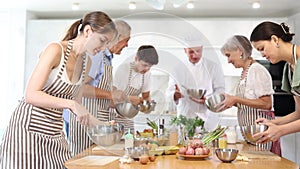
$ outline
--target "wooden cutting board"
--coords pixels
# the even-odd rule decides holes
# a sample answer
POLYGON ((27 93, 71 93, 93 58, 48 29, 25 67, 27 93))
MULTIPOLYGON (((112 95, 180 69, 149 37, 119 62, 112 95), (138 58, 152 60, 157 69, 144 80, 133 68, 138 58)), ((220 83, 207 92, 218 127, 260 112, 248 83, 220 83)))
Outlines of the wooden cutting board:
POLYGON ((85 157, 75 160, 69 162, 64 165, 68 168, 66 169, 118 169, 119 167, 119 157, 107 156, 85 156, 85 157))
POLYGON ((278 161, 282 159, 277 155, 269 151, 240 151, 239 154, 240 156, 244 156, 248 158, 250 160, 258 159, 273 160, 278 160, 278 161))
POLYGON ((124 143, 119 143, 121 144, 115 144, 111 146, 106 147, 98 146, 97 146, 92 149, 93 155, 101 155, 118 156, 123 156, 125 153, 125 147, 124 143))

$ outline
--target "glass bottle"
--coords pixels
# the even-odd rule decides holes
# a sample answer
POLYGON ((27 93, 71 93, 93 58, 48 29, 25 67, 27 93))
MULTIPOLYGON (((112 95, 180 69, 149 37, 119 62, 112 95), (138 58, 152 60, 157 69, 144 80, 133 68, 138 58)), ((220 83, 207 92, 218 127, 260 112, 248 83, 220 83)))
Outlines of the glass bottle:
POLYGON ((125 149, 132 148, 134 147, 134 138, 132 133, 131 135, 130 129, 129 127, 128 132, 125 136, 125 149))

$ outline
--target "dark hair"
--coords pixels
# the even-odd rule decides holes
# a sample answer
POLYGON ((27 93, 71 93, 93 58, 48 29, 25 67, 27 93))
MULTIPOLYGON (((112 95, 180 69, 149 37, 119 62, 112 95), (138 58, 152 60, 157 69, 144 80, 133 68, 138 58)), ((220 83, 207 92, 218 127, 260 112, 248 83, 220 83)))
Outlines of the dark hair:
POLYGON ((83 17, 83 19, 78 20, 72 24, 67 33, 63 39, 64 40, 70 40, 76 38, 76 37, 78 34, 78 32, 82 32, 83 31, 85 26, 88 25, 90 25, 93 31, 100 33, 106 33, 112 31, 116 33, 117 33, 115 26, 112 20, 108 15, 103 12, 99 11, 95 11, 87 14, 83 17), (79 28, 80 24, 82 26, 79 28))
POLYGON ((153 46, 149 45, 143 45, 138 48, 137 54, 138 60, 142 60, 153 65, 156 65, 158 62, 158 55, 156 50, 153 46))
POLYGON ((251 36, 250 37, 250 41, 269 40, 271 40, 271 36, 274 35, 275 35, 280 38, 285 42, 291 42, 295 34, 288 32, 291 30, 289 30, 290 28, 284 23, 278 24, 273 22, 265 21, 267 22, 263 22, 256 26, 252 32, 251 36))

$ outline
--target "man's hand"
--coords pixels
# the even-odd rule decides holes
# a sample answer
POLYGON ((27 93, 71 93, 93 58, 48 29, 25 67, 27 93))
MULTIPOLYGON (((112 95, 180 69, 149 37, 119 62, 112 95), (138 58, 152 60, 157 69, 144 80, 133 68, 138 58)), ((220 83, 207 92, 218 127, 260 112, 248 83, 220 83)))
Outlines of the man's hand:
POLYGON ((174 96, 174 100, 176 103, 179 99, 184 97, 184 94, 183 96, 177 84, 175 84, 175 91, 174 96))

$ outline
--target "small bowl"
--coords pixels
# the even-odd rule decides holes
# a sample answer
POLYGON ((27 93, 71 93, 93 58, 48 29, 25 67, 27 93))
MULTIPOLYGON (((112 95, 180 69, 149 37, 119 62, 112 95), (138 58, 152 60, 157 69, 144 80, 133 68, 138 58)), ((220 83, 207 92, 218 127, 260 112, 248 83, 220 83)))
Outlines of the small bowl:
POLYGON ((139 157, 143 155, 147 155, 149 154, 149 150, 145 147, 133 147, 131 148, 127 148, 128 155, 133 159, 137 161, 138 159, 139 161, 139 157))
POLYGON ((253 137, 254 134, 263 132, 268 129, 268 126, 260 124, 254 124, 256 125, 244 126, 240 126, 241 132, 243 136, 246 141, 252 143, 252 144, 256 144, 255 142, 260 138, 257 138, 253 137))
POLYGON ((225 100, 225 96, 222 94, 216 94, 214 95, 213 95, 209 97, 205 100, 205 103, 208 109, 213 112, 217 113, 221 111, 217 111, 218 107, 215 108, 215 104, 216 105, 220 103, 225 100))
POLYGON ((223 162, 229 163, 235 160, 238 154, 238 150, 236 149, 217 149, 216 148, 215 153, 219 160, 221 160, 223 162))
POLYGON ((87 132, 88 135, 93 142, 99 146, 110 146, 120 142, 122 136, 124 132, 124 126, 120 124, 116 124, 112 125, 99 125, 92 128, 89 128, 87 132))
POLYGON ((193 98, 198 99, 202 98, 205 94, 206 92, 206 90, 204 89, 186 89, 188 95, 193 98))
POLYGON ((131 103, 127 102, 123 102, 125 103, 119 103, 115 105, 116 112, 120 115, 127 118, 131 118, 135 117, 138 113, 139 112, 139 108, 131 103))

